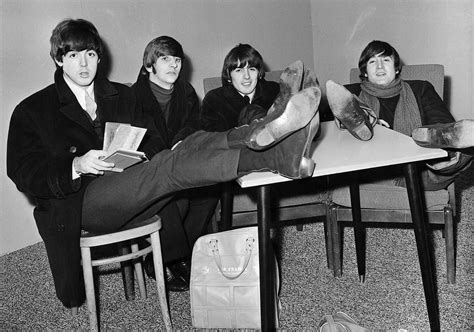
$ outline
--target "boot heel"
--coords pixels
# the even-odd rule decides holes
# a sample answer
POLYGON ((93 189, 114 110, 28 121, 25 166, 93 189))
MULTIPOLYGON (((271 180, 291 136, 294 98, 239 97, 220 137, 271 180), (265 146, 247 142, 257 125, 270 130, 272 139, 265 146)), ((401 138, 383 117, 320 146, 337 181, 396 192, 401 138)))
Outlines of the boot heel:
POLYGON ((301 160, 299 170, 299 174, 300 178, 311 177, 313 174, 316 164, 312 159, 305 157, 304 156, 301 160))

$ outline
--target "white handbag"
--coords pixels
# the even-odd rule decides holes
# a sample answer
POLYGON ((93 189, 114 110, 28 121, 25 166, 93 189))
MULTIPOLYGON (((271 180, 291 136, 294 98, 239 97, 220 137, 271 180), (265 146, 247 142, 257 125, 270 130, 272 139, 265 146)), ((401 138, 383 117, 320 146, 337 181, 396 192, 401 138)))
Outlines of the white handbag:
MULTIPOLYGON (((252 328, 259 329, 261 324, 260 303, 259 255, 258 246, 258 228, 254 226, 205 235, 198 239, 193 248, 191 267, 190 292, 192 325, 196 328, 252 328)), ((276 281, 275 298, 276 326, 278 326, 278 315, 279 303, 278 296, 279 280, 277 263, 275 258, 275 271, 276 281)))

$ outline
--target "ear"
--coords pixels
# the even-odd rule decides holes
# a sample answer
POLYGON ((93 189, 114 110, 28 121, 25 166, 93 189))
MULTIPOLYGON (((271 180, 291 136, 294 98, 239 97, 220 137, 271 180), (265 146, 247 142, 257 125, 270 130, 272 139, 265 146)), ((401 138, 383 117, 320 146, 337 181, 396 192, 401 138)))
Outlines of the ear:
POLYGON ((63 62, 61 61, 59 61, 55 59, 56 60, 54 60, 56 64, 60 67, 64 66, 63 65, 63 62))
POLYGON ((148 71, 146 72, 152 73, 153 72, 153 68, 150 66, 151 67, 146 67, 144 68, 148 71))

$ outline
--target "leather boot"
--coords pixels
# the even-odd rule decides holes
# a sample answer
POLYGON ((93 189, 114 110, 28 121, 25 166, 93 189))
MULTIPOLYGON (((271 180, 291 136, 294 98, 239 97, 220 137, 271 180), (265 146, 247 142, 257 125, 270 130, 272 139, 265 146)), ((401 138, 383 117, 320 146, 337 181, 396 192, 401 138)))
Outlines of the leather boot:
POLYGON ((292 133, 277 144, 263 151, 253 151, 249 149, 242 149, 239 162, 238 175, 240 176, 257 171, 269 171, 293 179, 299 179, 312 176, 315 167, 315 163, 311 158, 311 143, 319 129, 320 122, 319 113, 316 113, 309 123, 304 127, 292 133))
POLYGON ((359 99, 355 96, 343 86, 330 80, 326 84, 326 90, 328 102, 332 112, 334 115, 353 136, 358 139, 364 141, 370 140, 373 136, 373 126, 367 111, 363 109, 359 99))
POLYGON ((304 89, 310 87, 319 87, 319 82, 315 73, 315 72, 310 69, 306 68, 305 67, 304 72, 303 78, 302 89, 304 89))
POLYGON ((433 148, 450 148, 461 149, 474 147, 474 120, 462 120, 455 122, 442 124, 428 125, 412 130, 412 138, 418 145, 433 148))
POLYGON ((290 99, 292 95, 300 91, 301 87, 304 66, 301 60, 297 60, 289 65, 282 73, 280 77, 280 90, 274 102, 268 111, 268 115, 269 114, 275 111, 280 112, 285 109, 286 105, 290 99))
POLYGON ((311 87, 297 93, 291 97, 283 112, 273 112, 262 119, 254 120, 250 124, 234 128, 228 131, 227 138, 229 148, 239 149, 246 146, 254 150, 260 150, 268 148, 281 140, 293 132, 304 127, 309 123, 316 113, 318 108, 321 96, 321 90, 317 87, 311 87))
POLYGON ((250 149, 259 150, 265 149, 275 144, 293 132, 305 126, 311 121, 318 109, 321 96, 321 90, 317 87, 310 87, 299 92, 293 95, 283 110, 276 110, 272 113, 268 115, 260 121, 257 121, 255 126, 250 132, 246 144, 250 149))

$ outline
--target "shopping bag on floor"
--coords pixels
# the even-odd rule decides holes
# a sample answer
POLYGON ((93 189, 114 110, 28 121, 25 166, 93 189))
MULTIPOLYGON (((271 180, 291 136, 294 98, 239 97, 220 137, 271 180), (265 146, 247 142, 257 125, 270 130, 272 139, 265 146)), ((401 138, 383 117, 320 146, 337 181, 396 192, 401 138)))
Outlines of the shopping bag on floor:
POLYGON ((357 324, 351 317, 346 314, 342 312, 338 312, 333 315, 325 315, 322 319, 319 324, 319 331, 322 332, 368 332, 369 330, 357 324))
MULTIPOLYGON (((260 307, 260 287, 258 237, 258 228, 254 226, 205 235, 199 238, 194 245, 192 254, 190 287, 191 313, 193 328, 252 328, 259 329, 261 324, 260 307)), ((273 256, 276 281, 275 298, 276 326, 278 326, 278 320, 279 302, 278 298, 279 280, 279 273, 276 258, 273 256)))

